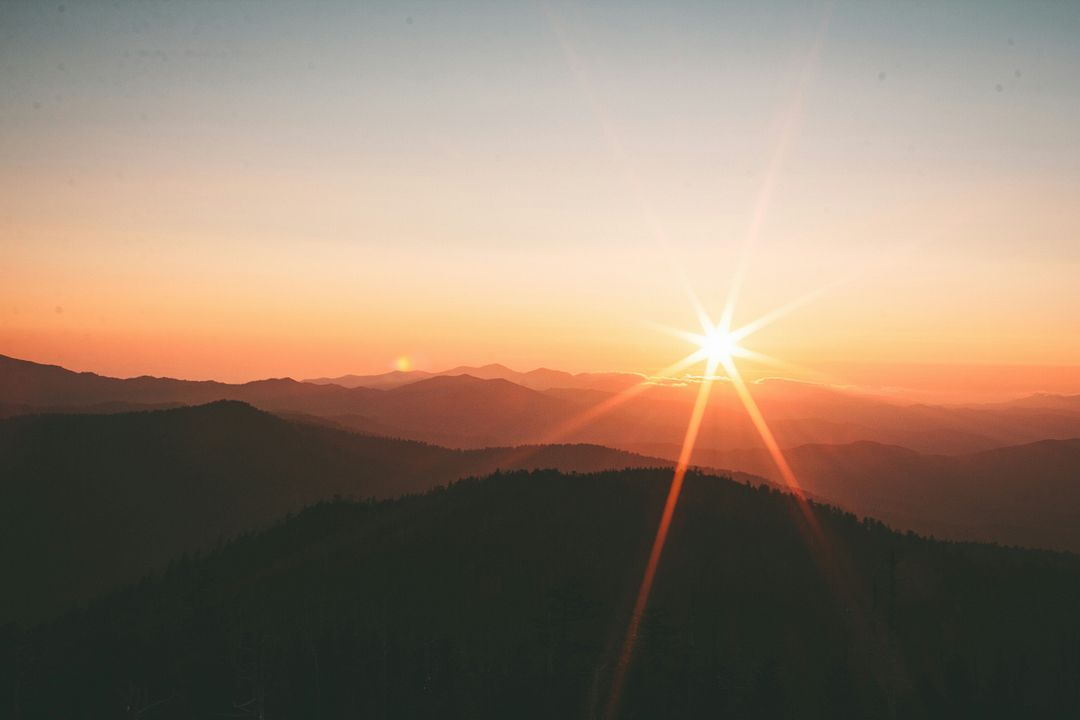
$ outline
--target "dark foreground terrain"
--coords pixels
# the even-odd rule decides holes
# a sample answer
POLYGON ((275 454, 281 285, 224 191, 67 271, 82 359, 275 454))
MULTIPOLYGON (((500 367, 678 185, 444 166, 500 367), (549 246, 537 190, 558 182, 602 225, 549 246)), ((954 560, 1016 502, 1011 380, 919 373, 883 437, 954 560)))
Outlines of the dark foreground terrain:
POLYGON ((287 514, 332 497, 386 498, 424 491, 464 477, 486 475, 497 470, 544 468, 579 471, 667 465, 666 461, 592 445, 559 445, 453 450, 418 442, 368 436, 274 416, 237 401, 221 401, 202 406, 104 415, 34 415, 0 420, 0 570, 9 583, 0 597, 0 625, 11 619, 25 623, 47 619, 105 591, 136 580, 184 552, 204 549, 240 533, 266 527, 287 514))
MULTIPOLYGON (((224 717, 591 718, 603 715, 622 637, 670 480, 669 470, 628 470, 579 476, 550 471, 505 473, 394 501, 324 503, 202 556, 178 558, 165 572, 28 633, 8 627, 0 644, 1 712, 20 718, 219 718, 224 717)), ((684 489, 617 712, 621 718, 696 717, 901 718, 1076 717, 1080 708, 1080 556, 932 541, 816 505, 808 520, 790 496, 717 478, 690 475, 684 489)))

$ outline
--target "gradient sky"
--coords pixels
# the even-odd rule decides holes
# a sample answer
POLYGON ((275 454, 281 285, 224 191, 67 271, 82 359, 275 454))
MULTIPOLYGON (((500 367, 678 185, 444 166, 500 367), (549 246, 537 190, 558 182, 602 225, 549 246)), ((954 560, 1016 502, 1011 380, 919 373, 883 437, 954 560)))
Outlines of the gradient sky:
POLYGON ((383 371, 403 355, 428 368, 497 361, 523 368, 656 371, 691 349, 656 326, 696 329, 687 286, 718 316, 741 256, 747 259, 736 324, 827 285, 828 291, 746 342, 748 346, 811 368, 887 386, 894 369, 929 378, 927 367, 1001 364, 1031 378, 1030 390, 1080 389, 1080 261, 1080 2, 603 3, 0 2, 0 353, 114 375, 153 374, 233 380, 383 371))

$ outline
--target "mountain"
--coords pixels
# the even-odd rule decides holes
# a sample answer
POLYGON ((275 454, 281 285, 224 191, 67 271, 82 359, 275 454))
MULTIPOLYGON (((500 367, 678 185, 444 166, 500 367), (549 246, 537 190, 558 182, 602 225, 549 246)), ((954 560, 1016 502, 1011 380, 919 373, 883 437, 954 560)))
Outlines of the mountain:
MULTIPOLYGON (((680 443, 697 389, 692 383, 637 383, 627 392, 614 392, 585 387, 537 390, 500 377, 478 378, 471 375, 439 375, 384 389, 303 383, 285 378, 233 384, 142 377, 122 380, 0 357, 0 415, 58 409, 81 412, 110 403, 114 409, 200 404, 220 399, 239 400, 270 412, 317 416, 359 431, 459 447, 584 442, 632 450, 642 443, 680 443)), ((928 454, 961 454, 1041 440, 1080 437, 1080 409, 991 405, 977 407, 909 405, 826 386, 773 379, 752 384, 752 392, 781 446, 849 443, 862 440, 904 446, 928 454)), ((701 428, 699 445, 712 451, 763 447, 759 434, 729 382, 715 382, 701 428)), ((472 369, 488 376, 505 372, 502 365, 472 369)))
MULTIPOLYGON (((807 445, 785 450, 785 455, 803 489, 829 499, 854 512, 879 518, 897 527, 949 538, 983 541, 1080 552, 1080 440, 1048 440, 957 456, 925 455, 906 448, 863 441, 844 445, 807 445)), ((718 452, 698 449, 692 458, 695 463, 738 470, 781 482, 773 460, 763 449, 718 452)), ((638 450, 670 458, 677 457, 677 445, 641 444, 638 450)))
POLYGON ((272 379, 240 384, 144 377, 128 379, 109 378, 0 356, 0 402, 7 415, 54 411, 87 412, 111 403, 115 411, 166 406, 202 404, 219 400, 237 400, 271 412, 312 415, 332 419, 339 424, 362 432, 475 448, 494 445, 535 443, 581 410, 577 404, 500 379, 484 380, 467 375, 439 376, 384 390, 303 383, 288 379, 272 379))
POLYGON ((544 390, 566 388, 615 392, 631 387, 645 381, 645 377, 636 373, 586 373, 572 374, 567 372, 542 368, 526 372, 519 372, 497 363, 480 366, 460 366, 444 371, 435 373, 424 371, 394 371, 373 375, 346 375, 333 378, 316 378, 303 381, 315 384, 334 384, 349 388, 362 387, 377 389, 391 389, 436 376, 458 376, 465 375, 486 380, 507 380, 534 390, 544 390))
POLYGON ((388 391, 370 399, 365 412, 386 425, 402 429, 403 436, 459 447, 477 447, 503 444, 509 439, 528 442, 541 438, 549 428, 556 426, 578 412, 578 408, 572 404, 502 379, 480 379, 467 375, 434 377, 388 391))
MULTIPOLYGON (((35 415, 0 420, 0 562, 8 587, 0 597, 0 620, 42 618, 128 579, 132 579, 174 556, 263 525, 302 507, 334 496, 391 497, 427 489, 465 476, 487 474, 497 469, 546 467, 578 471, 671 464, 665 461, 594 446, 564 445, 456 451, 417 442, 368 437, 327 427, 285 420, 237 402, 226 401, 198 407, 109 415, 35 415)), ((431 400, 416 389, 418 403, 431 400)))
POLYGON ((622 642, 670 480, 668 472, 642 470, 566 476, 552 471, 495 475, 396 501, 325 503, 205 555, 175 560, 166 572, 35 630, 0 632, 0 705, 28 718, 138 716, 164 719, 197 717, 582 718, 730 717, 751 718, 1066 718, 1080 712, 1076 678, 1080 676, 1080 558, 1073 555, 931 541, 817 505, 804 516, 790 496, 693 473, 687 477, 614 714, 605 713, 622 642))
MULTIPOLYGON (((988 405, 968 407, 907 404, 819 385, 772 379, 752 384, 750 390, 782 448, 810 444, 844 444, 862 440, 903 446, 928 454, 963 454, 1046 439, 1067 439, 1080 436, 1080 410, 988 405)), ((679 443, 696 391, 695 385, 678 386, 654 385, 637 394, 574 435, 575 439, 631 449, 650 443, 679 443)), ((718 451, 763 447, 759 434, 729 382, 715 382, 698 439, 698 446, 718 451)), ((593 393, 583 407, 603 405, 607 400, 593 393)), ((570 399, 569 393, 558 393, 562 399, 570 399)))
POLYGON ((305 383, 321 385, 336 385, 348 388, 364 387, 382 390, 391 389, 435 376, 429 372, 416 370, 412 371, 403 371, 395 370, 386 373, 371 375, 359 375, 349 374, 332 378, 315 378, 303 380, 305 383))
POLYGON ((1037 393, 1028 396, 1008 401, 984 405, 983 407, 1004 407, 1038 409, 1072 412, 1080 412, 1080 395, 1066 395, 1043 393, 1037 393))
POLYGON ((352 412, 362 405, 365 396, 376 394, 373 390, 362 388, 348 390, 338 387, 310 385, 286 378, 261 380, 240 384, 230 384, 213 381, 189 381, 145 376, 127 379, 112 378, 90 373, 76 373, 57 366, 44 365, 0 355, 0 402, 42 410, 89 410, 111 402, 123 410, 137 406, 194 405, 223 400, 237 400, 269 410, 327 414, 352 412))

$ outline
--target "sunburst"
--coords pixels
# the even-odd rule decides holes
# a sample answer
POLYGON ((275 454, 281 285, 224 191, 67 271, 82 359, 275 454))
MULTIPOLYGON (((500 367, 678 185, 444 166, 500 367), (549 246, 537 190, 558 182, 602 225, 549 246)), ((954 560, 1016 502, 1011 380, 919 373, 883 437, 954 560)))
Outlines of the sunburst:
POLYGON ((796 477, 738 369, 737 358, 783 365, 768 356, 746 348, 742 343, 754 333, 782 317, 803 303, 799 300, 780 307, 737 329, 731 329, 735 298, 730 296, 719 323, 714 323, 695 296, 691 295, 701 327, 701 333, 674 330, 674 334, 679 335, 698 348, 673 366, 690 367, 704 363, 704 372, 699 380, 698 389, 659 524, 635 602, 621 652, 615 668, 610 699, 606 715, 612 717, 617 706, 640 626, 649 598, 673 516, 690 463, 717 370, 722 368, 780 473, 788 488, 799 502, 808 526, 815 535, 820 533, 796 477))

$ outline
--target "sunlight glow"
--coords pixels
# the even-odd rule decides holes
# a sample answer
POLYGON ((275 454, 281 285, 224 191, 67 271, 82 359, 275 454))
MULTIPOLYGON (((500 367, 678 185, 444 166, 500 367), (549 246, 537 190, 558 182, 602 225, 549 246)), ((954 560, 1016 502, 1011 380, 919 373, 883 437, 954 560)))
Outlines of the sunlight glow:
MULTIPOLYGON (((735 365, 735 358, 772 360, 766 356, 744 349, 740 343, 756 331, 776 320, 816 296, 809 296, 781 308, 739 329, 731 330, 732 322, 744 279, 750 251, 756 243, 773 195, 788 147, 799 123, 804 94, 814 71, 830 13, 824 15, 802 73, 794 100, 785 115, 779 140, 770 158, 764 180, 759 190, 740 256, 719 323, 713 323, 669 252, 667 235, 647 198, 644 187, 607 114, 606 110, 569 38, 552 10, 544 4, 545 14, 558 39, 569 67, 599 123, 610 152, 622 170, 644 219, 683 283, 701 326, 701 333, 671 331, 699 348, 668 369, 685 369, 704 362, 705 367, 676 464, 672 481, 634 605, 622 648, 615 667, 604 717, 615 717, 636 640, 686 473, 689 468, 717 369, 722 367, 736 388, 737 394, 785 481, 799 502, 804 516, 812 524, 815 520, 791 469, 735 365)), ((612 396, 555 429, 552 435, 563 435, 593 421, 650 387, 643 383, 612 396)))
POLYGON ((736 365, 735 358, 746 358, 778 364, 782 363, 767 356, 742 347, 739 343, 760 329, 816 296, 815 294, 777 309, 735 330, 731 330, 730 325, 738 292, 728 298, 720 323, 714 324, 697 299, 693 297, 693 304, 702 328, 702 333, 671 331, 699 347, 672 367, 686 367, 705 362, 705 371, 699 381, 698 391, 678 458, 665 504, 635 601, 620 655, 614 670, 610 695, 605 717, 614 718, 642 620, 644 615, 686 473, 689 467, 718 367, 722 367, 788 489, 796 501, 812 547, 824 547, 823 536, 803 491, 795 475, 736 365))
POLYGON ((614 718, 642 620, 644 615, 686 473, 689 467, 718 366, 723 368, 787 486, 798 502, 802 513, 812 534, 819 537, 820 532, 800 485, 776 440, 736 367, 735 357, 766 357, 740 347, 739 342, 767 323, 756 321, 733 332, 730 327, 734 297, 730 299, 719 324, 713 324, 699 302, 694 303, 702 328, 702 334, 674 331, 700 348, 675 365, 687 366, 704 361, 706 365, 684 437, 663 511, 633 608, 622 649, 615 667, 610 695, 605 717, 614 718))
POLYGON ((705 351, 708 360, 713 366, 720 364, 726 366, 731 362, 733 358, 741 353, 737 337, 726 328, 720 326, 716 326, 706 330, 705 334, 695 338, 695 342, 705 351))
POLYGON ((676 465, 656 535, 653 542, 643 578, 638 591, 621 652, 615 668, 609 702, 605 714, 608 719, 614 717, 632 655, 634 645, 647 604, 674 513, 707 405, 717 364, 715 360, 708 358, 706 372, 700 384, 676 465))

